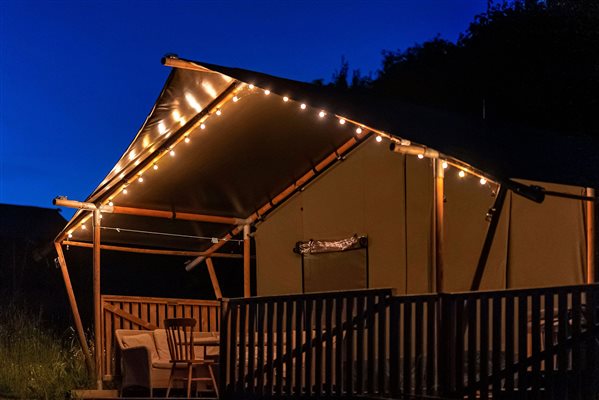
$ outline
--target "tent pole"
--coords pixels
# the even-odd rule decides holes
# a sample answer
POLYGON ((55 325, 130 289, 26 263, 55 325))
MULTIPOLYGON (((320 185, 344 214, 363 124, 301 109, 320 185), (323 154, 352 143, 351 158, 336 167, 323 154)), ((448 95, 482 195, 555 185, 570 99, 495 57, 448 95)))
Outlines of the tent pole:
POLYGON ((436 292, 441 294, 444 290, 444 261, 443 257, 444 253, 444 169, 442 165, 442 160, 438 158, 434 160, 433 167, 435 182, 434 192, 435 212, 434 227, 435 225, 435 272, 436 292))
POLYGON ((245 224, 243 228, 243 245, 244 256, 243 260, 244 268, 244 297, 251 297, 251 287, 250 262, 250 224, 245 224))
MULTIPOLYGON (((595 201, 585 201, 586 211, 586 231, 587 253, 586 257, 587 265, 587 283, 592 283, 596 281, 595 260, 595 201)), ((591 188, 586 188, 586 193, 587 197, 595 198, 595 189, 591 188)))
POLYGON ((476 270, 471 284, 470 291, 475 291, 479 290, 480 286, 491 248, 503 208, 507 192, 507 188, 500 186, 494 203, 490 211, 492 214, 491 219, 479 258, 476 270))
POLYGON ((95 357, 96 385, 98 390, 102 390, 102 366, 101 362, 103 351, 101 337, 102 332, 101 309, 100 260, 100 253, 101 249, 100 245, 101 225, 100 211, 97 209, 93 211, 93 292, 94 314, 94 335, 95 357))
POLYGON ((54 245, 58 256, 58 260, 62 275, 71 309, 75 325, 75 329, 84 355, 87 369, 90 374, 95 370, 92 362, 92 358, 85 336, 80 315, 70 278, 61 244, 55 241, 54 245))
POLYGON ((213 263, 211 258, 210 257, 206 259, 206 261, 207 267, 213 287, 217 301, 222 299, 222 294, 218 280, 218 279, 216 275, 213 263))
MULTIPOLYGON (((102 245, 99 247, 103 250, 134 253, 145 254, 152 254, 167 255, 189 257, 204 256, 208 255, 207 252, 195 251, 166 250, 156 249, 151 249, 130 247, 110 245, 102 245)), ((85 248, 93 248, 93 243, 74 241, 64 241, 63 244, 66 245, 85 248)), ((226 258, 239 259, 244 256, 240 254, 216 253, 211 253, 209 257, 218 258, 226 258)))

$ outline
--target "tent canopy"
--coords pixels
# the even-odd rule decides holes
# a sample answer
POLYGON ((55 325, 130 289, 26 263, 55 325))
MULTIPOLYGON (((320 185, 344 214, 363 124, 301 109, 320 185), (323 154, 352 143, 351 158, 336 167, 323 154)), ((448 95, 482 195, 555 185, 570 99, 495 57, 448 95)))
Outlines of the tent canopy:
MULTIPOLYGON (((103 215, 102 243, 133 244, 150 248, 204 250, 232 229, 232 225, 176 220, 177 213, 193 213, 246 219, 303 176, 332 154, 343 145, 353 138, 363 139, 376 132, 403 138, 433 148, 449 158, 460 160, 496 179, 515 178, 590 186, 599 180, 599 170, 585 168, 598 158, 597 145, 592 139, 577 137, 567 138, 553 133, 495 124, 397 101, 382 100, 369 96, 356 97, 328 88, 275 77, 251 71, 171 58, 165 60, 182 68, 173 68, 158 99, 134 140, 113 169, 86 201, 98 204, 170 211, 175 219, 166 219, 107 213, 103 215), (355 134, 358 127, 364 130, 361 134, 355 134)), ((89 242, 92 238, 88 211, 78 211, 58 238, 89 242)), ((234 252, 238 248, 231 242, 223 250, 234 252)))

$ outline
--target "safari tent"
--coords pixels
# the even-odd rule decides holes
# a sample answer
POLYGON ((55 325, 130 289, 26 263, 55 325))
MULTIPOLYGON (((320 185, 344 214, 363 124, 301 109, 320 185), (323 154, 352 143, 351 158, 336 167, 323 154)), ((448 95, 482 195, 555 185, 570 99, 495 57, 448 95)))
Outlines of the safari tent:
MULTIPOLYGON (((594 282, 594 189, 599 172, 583 167, 594 154, 588 139, 574 137, 565 144, 561 135, 462 116, 400 101, 358 95, 245 70, 167 57, 162 62, 173 69, 142 127, 113 169, 83 203, 58 197, 54 203, 79 209, 55 241, 76 321, 77 308, 61 246, 80 246, 93 248, 95 315, 97 348, 103 348, 100 273, 100 252, 106 250, 189 256, 189 262, 180 268, 208 268, 217 300, 223 297, 214 270, 219 268, 219 257, 237 258, 244 271, 245 296, 275 296, 340 290, 393 289, 393 296, 576 285, 594 282), (249 279, 254 256, 256 283, 249 279)), ((96 357, 96 370, 107 369, 96 357)))

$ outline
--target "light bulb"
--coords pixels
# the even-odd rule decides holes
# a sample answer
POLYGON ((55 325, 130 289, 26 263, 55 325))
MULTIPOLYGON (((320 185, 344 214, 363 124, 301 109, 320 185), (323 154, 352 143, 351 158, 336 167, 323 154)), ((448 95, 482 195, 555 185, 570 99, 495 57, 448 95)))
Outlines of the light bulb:
POLYGON ((307 106, 305 106, 307 105, 302 103, 300 106, 301 109, 306 109, 307 106))
POLYGON ((423 159, 424 157, 424 155, 423 154, 419 154, 417 155, 418 159, 423 159))
POLYGON ((71 232, 70 234, 69 232, 68 237, 68 238, 72 238, 73 237, 71 232))
POLYGON ((81 229, 84 230, 86 230, 86 226, 85 225, 81 225, 81 229))
POLYGON ((185 137, 184 141, 186 142, 184 143, 189 143, 190 142, 190 138, 189 137, 185 137))
POLYGON ((484 178, 480 178, 480 181, 479 181, 481 185, 485 185, 487 182, 488 181, 484 178))
POLYGON ((158 165, 156 164, 154 164, 153 167, 154 170, 158 170, 158 165))
POLYGON ((235 96, 232 98, 233 102, 236 102, 240 99, 236 96, 235 96))
POLYGON ((108 204, 110 205, 108 206, 114 206, 114 204, 111 200, 108 204))
POLYGON ((202 123, 200 126, 200 130, 201 128, 202 130, 206 128, 206 125, 202 123))
POLYGON ((357 134, 361 134, 362 132, 362 128, 358 127, 358 129, 357 127, 355 131, 357 134))
POLYGON ((339 119, 339 123, 342 125, 345 124, 346 120, 345 122, 345 119, 339 119))
POLYGON ((174 150, 171 150, 169 154, 170 154, 170 156, 174 157, 175 155, 175 154, 174 150))
POLYGON ((126 189, 125 189, 121 192, 126 195, 127 193, 128 195, 128 190, 126 189))
POLYGON ((286 102, 290 101, 289 100, 289 99, 286 95, 284 98, 283 96, 283 101, 286 102))
POLYGON ((271 93, 270 90, 269 91, 268 89, 264 91, 265 96, 266 95, 269 95, 271 93))
POLYGON ((221 111, 219 108, 216 112, 216 115, 219 116, 223 113, 221 111))
POLYGON ((249 89, 254 89, 254 85, 253 84, 249 84, 248 88, 249 86, 249 89))
POLYGON ((138 182, 143 183, 144 179, 143 181, 143 177, 140 176, 138 179, 138 182))
POLYGON ((320 111, 318 115, 319 115, 320 118, 322 118, 327 114, 323 111, 320 111))
POLYGON ((443 169, 447 169, 448 167, 448 163, 445 161, 442 162, 442 167, 443 169))
POLYGON ((462 170, 460 170, 458 174, 460 178, 466 177, 464 176, 466 175, 465 172, 462 170))
POLYGON ((378 135, 376 138, 377 143, 378 142, 381 142, 382 140, 382 136, 378 135))

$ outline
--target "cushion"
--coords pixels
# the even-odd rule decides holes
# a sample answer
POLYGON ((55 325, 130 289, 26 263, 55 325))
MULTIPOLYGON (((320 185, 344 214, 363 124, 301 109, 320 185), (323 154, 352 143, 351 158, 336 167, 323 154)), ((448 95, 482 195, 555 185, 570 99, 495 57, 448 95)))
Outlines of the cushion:
POLYGON ((170 355, 170 351, 168 347, 167 337, 165 329, 158 329, 153 331, 155 343, 156 343, 157 357, 160 361, 169 362, 171 358, 170 355))
POLYGON ((129 348, 140 347, 146 347, 150 353, 151 359, 152 360, 158 359, 158 356, 152 335, 148 333, 133 335, 126 335, 121 338, 121 340, 125 349, 129 348))

